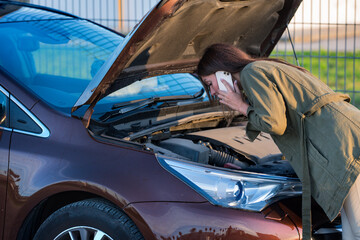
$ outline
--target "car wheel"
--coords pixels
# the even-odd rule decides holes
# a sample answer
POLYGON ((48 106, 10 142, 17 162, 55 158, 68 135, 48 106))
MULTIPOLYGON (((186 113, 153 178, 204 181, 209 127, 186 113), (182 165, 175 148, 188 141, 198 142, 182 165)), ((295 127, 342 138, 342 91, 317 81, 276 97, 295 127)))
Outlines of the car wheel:
POLYGON ((48 240, 46 239, 59 240, 116 240, 120 239, 131 240, 139 240, 144 238, 130 218, 121 211, 114 205, 106 201, 99 199, 89 199, 67 205, 61 208, 48 217, 42 224, 38 230, 34 238, 36 240, 48 240))

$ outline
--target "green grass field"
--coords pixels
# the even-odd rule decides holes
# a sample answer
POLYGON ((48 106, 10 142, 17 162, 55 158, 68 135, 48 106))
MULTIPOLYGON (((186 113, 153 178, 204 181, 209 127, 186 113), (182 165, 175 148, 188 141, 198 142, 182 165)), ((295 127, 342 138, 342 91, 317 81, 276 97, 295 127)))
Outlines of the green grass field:
MULTIPOLYGON (((350 52, 345 53, 343 52, 328 52, 325 50, 319 51, 315 51, 311 52, 307 51, 296 53, 300 65, 308 70, 337 92, 347 93, 352 98, 351 103, 360 108, 360 51, 356 51, 355 54, 350 52)), ((282 51, 273 51, 271 57, 284 59, 290 63, 296 64, 293 52, 291 51, 286 52, 282 51)))

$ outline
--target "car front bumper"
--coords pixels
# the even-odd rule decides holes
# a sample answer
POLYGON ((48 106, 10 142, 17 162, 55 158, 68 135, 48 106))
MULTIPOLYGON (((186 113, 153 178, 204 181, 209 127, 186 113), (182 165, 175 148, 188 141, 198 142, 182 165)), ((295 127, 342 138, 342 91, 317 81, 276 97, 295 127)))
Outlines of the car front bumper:
POLYGON ((282 210, 280 206, 276 204, 266 209, 262 212, 251 212, 215 206, 207 202, 201 203, 161 202, 147 202, 145 203, 134 203, 127 206, 124 210, 132 219, 138 227, 146 239, 192 239, 203 240, 220 239, 224 240, 241 239, 251 239, 255 240, 260 239, 280 239, 297 240, 300 238, 298 229, 295 224, 297 220, 291 219, 291 215, 282 210))

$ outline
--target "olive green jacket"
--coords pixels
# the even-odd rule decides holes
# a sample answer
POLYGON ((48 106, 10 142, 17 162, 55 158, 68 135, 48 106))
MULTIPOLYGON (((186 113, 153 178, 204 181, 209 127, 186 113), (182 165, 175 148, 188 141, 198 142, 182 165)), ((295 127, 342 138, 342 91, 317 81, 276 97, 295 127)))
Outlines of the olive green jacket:
POLYGON ((288 65, 269 61, 257 61, 247 65, 240 73, 240 82, 250 105, 247 112, 248 118, 247 135, 253 141, 261 131, 269 133, 281 151, 290 162, 296 173, 303 183, 303 196, 307 187, 311 186, 311 195, 323 209, 331 221, 337 216, 350 189, 360 172, 360 110, 343 100, 349 100, 347 96, 334 93, 328 86, 306 71, 302 71, 288 65), (306 175, 308 175, 310 183, 306 182, 306 175))

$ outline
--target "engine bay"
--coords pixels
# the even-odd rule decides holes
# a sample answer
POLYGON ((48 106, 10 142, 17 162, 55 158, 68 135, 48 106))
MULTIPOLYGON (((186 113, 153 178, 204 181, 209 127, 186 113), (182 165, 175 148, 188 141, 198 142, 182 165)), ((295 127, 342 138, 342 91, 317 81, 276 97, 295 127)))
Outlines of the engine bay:
POLYGON ((146 118, 132 118, 132 121, 117 121, 112 124, 108 124, 106 128, 92 124, 89 129, 96 135, 106 139, 130 141, 134 143, 143 145, 143 148, 155 153, 196 163, 230 169, 236 171, 246 171, 291 177, 296 177, 295 172, 276 146, 269 134, 262 133, 252 142, 246 137, 246 119, 242 116, 233 116, 230 122, 226 119, 226 114, 222 111, 216 111, 212 112, 206 112, 173 117, 171 119, 171 112, 167 112, 166 119, 161 120, 158 114, 156 119, 151 117, 148 113, 146 118))

